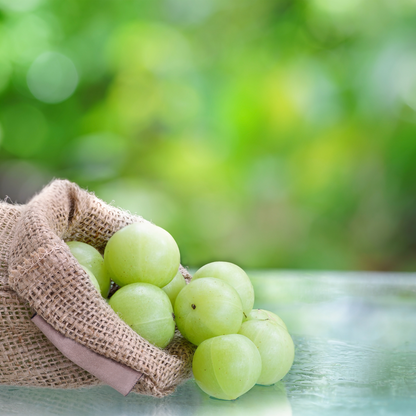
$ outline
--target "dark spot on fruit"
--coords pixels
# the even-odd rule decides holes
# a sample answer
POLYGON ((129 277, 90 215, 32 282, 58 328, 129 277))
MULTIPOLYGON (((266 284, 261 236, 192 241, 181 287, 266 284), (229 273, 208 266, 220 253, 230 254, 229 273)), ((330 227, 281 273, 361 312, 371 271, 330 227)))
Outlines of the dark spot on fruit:
POLYGON ((172 315, 173 320, 175 320, 175 314, 173 312, 172 315))
POLYGON ((191 305, 192 309, 196 309, 196 305, 194 304, 191 305))

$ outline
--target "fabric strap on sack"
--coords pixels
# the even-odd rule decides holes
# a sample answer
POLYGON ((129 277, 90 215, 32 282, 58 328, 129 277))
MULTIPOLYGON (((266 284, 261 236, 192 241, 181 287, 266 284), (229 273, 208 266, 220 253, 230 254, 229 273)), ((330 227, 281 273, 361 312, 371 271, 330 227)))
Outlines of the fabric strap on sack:
POLYGON ((132 390, 137 381, 141 378, 142 374, 131 368, 123 364, 117 362, 111 359, 98 354, 84 346, 71 339, 66 337, 56 330, 39 315, 35 314, 32 318, 33 323, 38 327, 59 351, 73 362, 96 377, 104 383, 110 386, 125 396, 132 390))

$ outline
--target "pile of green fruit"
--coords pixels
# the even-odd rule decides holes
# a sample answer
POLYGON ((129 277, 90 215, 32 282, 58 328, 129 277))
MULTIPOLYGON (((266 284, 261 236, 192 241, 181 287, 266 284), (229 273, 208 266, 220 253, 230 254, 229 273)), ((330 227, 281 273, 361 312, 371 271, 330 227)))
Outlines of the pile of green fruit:
POLYGON ((183 336, 197 347, 193 360, 193 372, 196 382, 203 391, 215 398, 232 401, 249 390, 256 384, 271 385, 283 378, 291 367, 294 359, 294 344, 283 321, 276 315, 268 311, 253 308, 254 300, 254 290, 249 278, 241 268, 229 262, 213 262, 202 267, 194 275, 189 285, 179 271, 180 255, 176 242, 166 230, 149 223, 135 223, 121 229, 111 237, 106 246, 103 258, 96 249, 84 243, 73 241, 67 243, 72 253, 87 273, 94 285, 104 298, 108 297, 111 281, 121 287, 107 301, 122 320, 147 341, 160 348, 166 347, 174 336, 175 324, 183 336))

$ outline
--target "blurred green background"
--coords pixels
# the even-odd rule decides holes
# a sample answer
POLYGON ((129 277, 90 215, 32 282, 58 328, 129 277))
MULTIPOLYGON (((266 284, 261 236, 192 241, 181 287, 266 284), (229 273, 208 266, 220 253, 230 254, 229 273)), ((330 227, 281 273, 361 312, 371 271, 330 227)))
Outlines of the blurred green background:
POLYGON ((414 0, 273 0, 88 0, 0 0, 0 197, 22 204, 53 178, 67 178, 117 206, 139 214, 170 231, 180 246, 183 264, 194 268, 213 260, 229 260, 247 268, 335 269, 344 270, 416 270, 416 4, 414 0))

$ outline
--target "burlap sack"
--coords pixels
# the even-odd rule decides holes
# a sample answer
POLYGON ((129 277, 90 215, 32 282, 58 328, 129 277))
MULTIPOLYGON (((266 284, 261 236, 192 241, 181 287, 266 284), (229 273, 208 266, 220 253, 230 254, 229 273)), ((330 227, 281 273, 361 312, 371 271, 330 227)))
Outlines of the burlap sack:
MULTIPOLYGON (((191 363, 194 347, 177 332, 172 342, 162 351, 139 336, 117 316, 95 289, 84 271, 71 254, 64 242, 75 240, 91 244, 102 252, 108 240, 117 230, 131 223, 145 220, 106 204, 98 198, 68 181, 56 179, 23 207, 0 202, 0 384, 27 386, 41 386, 59 388, 76 388, 103 384, 98 379, 76 365, 60 353, 29 319, 35 311, 58 332, 95 352, 132 368, 143 374, 132 391, 158 397, 170 395, 178 384, 191 376, 191 363)), ((190 275, 181 266, 181 273, 189 280, 190 275)))

